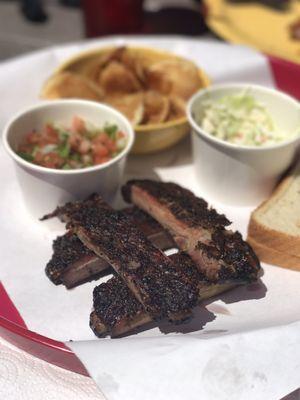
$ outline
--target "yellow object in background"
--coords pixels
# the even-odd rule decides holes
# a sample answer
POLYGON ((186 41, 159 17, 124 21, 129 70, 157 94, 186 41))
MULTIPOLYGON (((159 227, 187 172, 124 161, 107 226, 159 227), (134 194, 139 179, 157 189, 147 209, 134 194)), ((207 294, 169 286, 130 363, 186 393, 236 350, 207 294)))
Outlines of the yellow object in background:
POLYGON ((268 54, 283 58, 300 64, 300 36, 298 40, 291 38, 291 27, 298 19, 300 25, 300 0, 291 0, 285 10, 280 10, 255 2, 232 2, 224 0, 205 0, 207 12, 207 24, 215 33, 226 40, 236 44, 243 44, 248 45, 268 54))

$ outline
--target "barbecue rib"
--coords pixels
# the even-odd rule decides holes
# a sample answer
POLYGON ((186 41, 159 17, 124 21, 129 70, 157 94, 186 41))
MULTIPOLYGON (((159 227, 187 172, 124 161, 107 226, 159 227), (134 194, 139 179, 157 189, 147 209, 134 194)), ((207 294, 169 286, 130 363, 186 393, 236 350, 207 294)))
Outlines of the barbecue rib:
POLYGON ((177 247, 175 242, 171 235, 154 219, 148 214, 141 210, 140 208, 134 206, 132 207, 127 207, 121 211, 130 218, 132 222, 138 229, 142 231, 145 236, 150 240, 153 245, 162 250, 165 250, 177 247))
MULTIPOLYGON (((82 283, 99 278, 110 266, 106 261, 100 258, 86 247, 82 243, 74 234, 67 232, 66 234, 55 239, 53 243, 53 254, 51 259, 46 266, 46 274, 51 281, 55 284, 63 284, 69 289, 82 283)), ((126 214, 132 221, 148 238, 154 245, 162 250, 169 249, 176 246, 171 236, 151 217, 136 207, 129 207, 121 211, 126 214)))
POLYGON ((217 213, 214 209, 210 209, 204 200, 196 197, 193 193, 173 183, 166 183, 147 180, 131 180, 122 189, 124 198, 127 202, 131 202, 149 214, 171 233, 180 249, 188 253, 202 272, 213 282, 227 282, 231 281, 242 282, 250 282, 256 280, 260 266, 259 261, 252 249, 242 238, 240 233, 225 229, 230 223, 225 216, 217 213))
MULTIPOLYGON (((124 283, 120 277, 113 277, 110 280, 95 287, 93 294, 93 301, 94 309, 90 316, 90 326, 96 336, 101 337, 109 335, 112 337, 120 336, 134 329, 152 321, 151 316, 145 312, 143 307, 124 283)), ((220 285, 210 283, 206 278, 197 268, 189 256, 183 253, 179 253, 169 256, 177 266, 182 269, 188 278, 197 284, 198 290, 198 302, 227 290, 236 285, 230 284, 224 284, 220 285)))
POLYGON ((151 243, 131 222, 130 218, 120 212, 114 211, 102 200, 100 196, 95 195, 83 202, 79 202, 60 207, 51 215, 63 216, 63 220, 68 222, 67 227, 73 231, 87 247, 110 264, 122 278, 138 300, 153 319, 157 319, 167 317, 172 320, 181 320, 187 317, 191 309, 197 302, 197 285, 187 279, 180 269, 175 266, 171 260, 155 247, 151 243))
POLYGON ((77 236, 68 231, 65 235, 56 238, 53 243, 53 254, 51 259, 47 264, 45 270, 47 276, 56 285, 63 283, 68 287, 72 287, 72 283, 74 283, 74 277, 72 278, 72 271, 76 276, 77 283, 85 280, 89 277, 98 276, 100 272, 109 267, 109 266, 100 259, 91 251, 85 246, 82 243, 77 237, 77 236))
POLYGON ((39 221, 44 221, 55 217, 59 218, 63 222, 68 223, 71 215, 81 214, 81 209, 96 206, 98 205, 99 207, 106 208, 108 211, 113 209, 102 199, 100 195, 94 193, 84 200, 80 201, 68 202, 63 206, 59 206, 52 212, 43 216, 39 221))

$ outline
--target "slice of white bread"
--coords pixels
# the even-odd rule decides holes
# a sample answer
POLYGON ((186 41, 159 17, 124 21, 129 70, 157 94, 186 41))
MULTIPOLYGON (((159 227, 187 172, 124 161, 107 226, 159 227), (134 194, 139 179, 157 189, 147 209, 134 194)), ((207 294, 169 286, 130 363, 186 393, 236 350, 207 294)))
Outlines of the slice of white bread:
POLYGON ((267 259, 272 259, 272 263, 279 265, 279 261, 283 266, 288 267, 289 263, 294 266, 297 262, 298 257, 300 262, 300 161, 288 176, 282 180, 269 199, 264 202, 252 213, 248 229, 248 240, 253 246, 254 250, 261 254, 261 260, 268 262, 267 259), (267 251, 271 252, 269 256, 264 255, 267 251), (283 260, 285 255, 287 260, 283 260), (288 262, 288 258, 293 259, 288 262))
POLYGON ((259 259, 264 262, 268 264, 276 265, 282 267, 295 270, 300 271, 300 257, 299 257, 281 252, 278 251, 273 248, 267 247, 257 242, 249 236, 247 241, 253 248, 259 259))

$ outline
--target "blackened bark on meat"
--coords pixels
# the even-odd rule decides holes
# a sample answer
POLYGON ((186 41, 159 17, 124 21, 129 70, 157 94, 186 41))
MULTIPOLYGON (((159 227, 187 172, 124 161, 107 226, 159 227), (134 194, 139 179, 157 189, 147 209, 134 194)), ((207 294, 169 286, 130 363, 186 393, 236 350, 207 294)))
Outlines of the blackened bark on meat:
MULTIPOLYGON (((128 288, 120 277, 113 277, 108 281, 99 285, 94 289, 93 296, 93 304, 94 310, 91 315, 90 321, 90 325, 92 329, 97 336, 103 336, 109 333, 113 336, 118 336, 136 327, 144 324, 152 320, 151 316, 145 312, 145 309, 128 288)), ((174 267, 181 271, 181 275, 185 277, 185 281, 196 287, 199 293, 199 283, 207 283, 205 276, 196 268, 190 257, 182 253, 178 253, 168 257, 172 262, 174 267)))
MULTIPOLYGON (((63 284, 69 289, 89 281, 97 279, 111 271, 110 265, 104 260, 99 257, 93 252, 87 249, 75 235, 68 232, 63 236, 56 239, 54 243, 56 243, 53 247, 54 252, 51 259, 46 267, 46 274, 53 283, 58 284, 63 284)), ((171 236, 151 217, 136 207, 129 207, 121 212, 128 216, 131 220, 148 238, 157 248, 164 250, 172 248, 176 246, 171 236)))
MULTIPOLYGON (((77 236, 71 231, 56 239, 53 244, 53 254, 51 259, 46 266, 45 272, 49 279, 56 284, 65 284, 67 288, 71 288, 79 284, 90 280, 97 279, 102 272, 109 267, 110 264, 96 256, 94 252, 87 248, 77 236)), ((64 222, 68 222, 71 215, 79 215, 83 206, 87 208, 97 204, 104 208, 111 209, 109 205, 97 194, 91 194, 86 200, 66 203, 64 206, 57 207, 52 213, 48 214, 41 218, 42 221, 55 217, 57 217, 64 222)))
POLYGON ((66 269, 80 258, 85 257, 93 256, 94 253, 85 246, 82 243, 77 237, 77 236, 71 233, 68 233, 64 235, 57 237, 53 242, 53 255, 51 259, 47 264, 45 270, 47 276, 53 283, 57 285, 62 283, 62 275, 66 270, 66 269))
POLYGON ((201 251, 209 258, 219 261, 220 265, 219 278, 223 282, 231 279, 238 280, 242 282, 250 282, 256 279, 259 266, 259 260, 250 245, 242 239, 240 232, 234 232, 222 229, 217 229, 212 235, 212 240, 210 244, 205 244, 198 241, 196 248, 201 251))
MULTIPOLYGON (((123 316, 121 312, 118 319, 116 317, 116 322, 111 328, 103 322, 101 311, 98 313, 94 310, 90 315, 90 326, 96 336, 100 338, 110 335, 112 338, 131 333, 134 330, 138 328, 143 327, 147 324, 153 321, 150 316, 150 315, 145 312, 141 305, 139 311, 135 314, 124 312, 123 316)), ((208 283, 205 281, 201 284, 199 284, 199 302, 206 300, 232 289, 239 285, 236 283, 225 283, 220 284, 214 283, 208 283)), ((114 301, 119 304, 120 300, 117 296, 114 301)), ((129 290, 130 296, 134 297, 130 291, 129 290)))
POLYGON ((220 215, 214 209, 209 208, 205 201, 196 197, 189 191, 173 183, 165 183, 146 180, 129 181, 122 189, 125 201, 131 202, 147 212, 171 233, 180 249, 187 252, 209 279, 218 282, 222 279, 224 283, 229 281, 250 282, 256 280, 260 267, 258 259, 252 249, 242 238, 240 234, 225 229, 230 223, 224 215, 220 215))
POLYGON ((133 326, 132 321, 134 320, 140 320, 140 316, 145 320, 151 321, 151 317, 146 313, 143 307, 120 277, 113 277, 108 281, 96 287, 93 292, 93 298, 94 310, 91 315, 90 320, 90 326, 93 331, 98 337, 102 337, 115 331, 120 335, 133 326))
POLYGON ((75 215, 81 212, 81 207, 88 207, 98 205, 104 208, 111 209, 111 208, 98 194, 94 193, 87 198, 86 200, 80 201, 69 202, 62 206, 59 206, 52 212, 43 216, 39 221, 44 221, 56 217, 60 219, 64 222, 69 222, 69 215, 75 215))
POLYGON ((186 281, 185 277, 162 252, 153 246, 141 232, 131 222, 129 218, 120 212, 114 211, 101 202, 94 198, 91 203, 83 202, 79 212, 78 207, 69 207, 66 213, 69 226, 77 235, 87 247, 112 265, 147 311, 155 319, 162 318, 167 316, 171 319, 181 318, 185 313, 189 313, 191 308, 197 303, 197 286, 186 281))
POLYGON ((132 180, 122 187, 122 193, 125 200, 130 203, 132 202, 131 193, 131 188, 136 185, 147 191, 150 195, 159 200, 162 206, 168 207, 172 214, 180 221, 190 227, 216 228, 217 227, 230 225, 231 223, 225 216, 216 212, 216 210, 209 208, 207 202, 201 198, 197 198, 192 192, 174 183, 168 182, 167 183, 148 180, 132 180))
MULTIPOLYGON (((113 337, 119 336, 127 333, 138 327, 144 325, 152 320, 149 314, 146 313, 143 307, 119 277, 113 277, 108 281, 99 285, 94 289, 93 296, 93 310, 90 317, 90 326, 96 336, 101 337, 109 335, 113 337)), ((198 286, 198 302, 234 287, 226 285, 218 285, 210 283, 203 274, 201 274, 189 256, 183 253, 176 253, 170 257, 175 264, 184 271, 182 272, 198 286)))

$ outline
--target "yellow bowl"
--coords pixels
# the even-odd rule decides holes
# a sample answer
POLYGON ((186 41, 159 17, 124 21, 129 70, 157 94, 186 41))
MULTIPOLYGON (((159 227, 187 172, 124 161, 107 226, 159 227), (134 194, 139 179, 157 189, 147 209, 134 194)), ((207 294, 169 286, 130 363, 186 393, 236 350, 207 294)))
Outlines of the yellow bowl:
MULTIPOLYGON (((190 128, 186 116, 179 119, 157 124, 138 125, 134 127, 136 138, 132 149, 132 153, 137 154, 144 154, 157 152, 168 148, 174 145, 189 133, 190 128)), ((105 47, 105 48, 89 50, 81 53, 69 59, 57 68, 54 74, 68 71, 80 74, 84 74, 88 67, 92 65, 100 55, 104 55, 112 51, 116 46, 105 47)), ((128 47, 128 50, 135 56, 140 58, 144 64, 149 66, 159 61, 170 59, 182 60, 183 58, 172 53, 165 51, 152 48, 140 47, 128 47)), ((199 89, 206 87, 210 85, 210 80, 203 70, 199 69, 199 75, 202 85, 199 89)))

